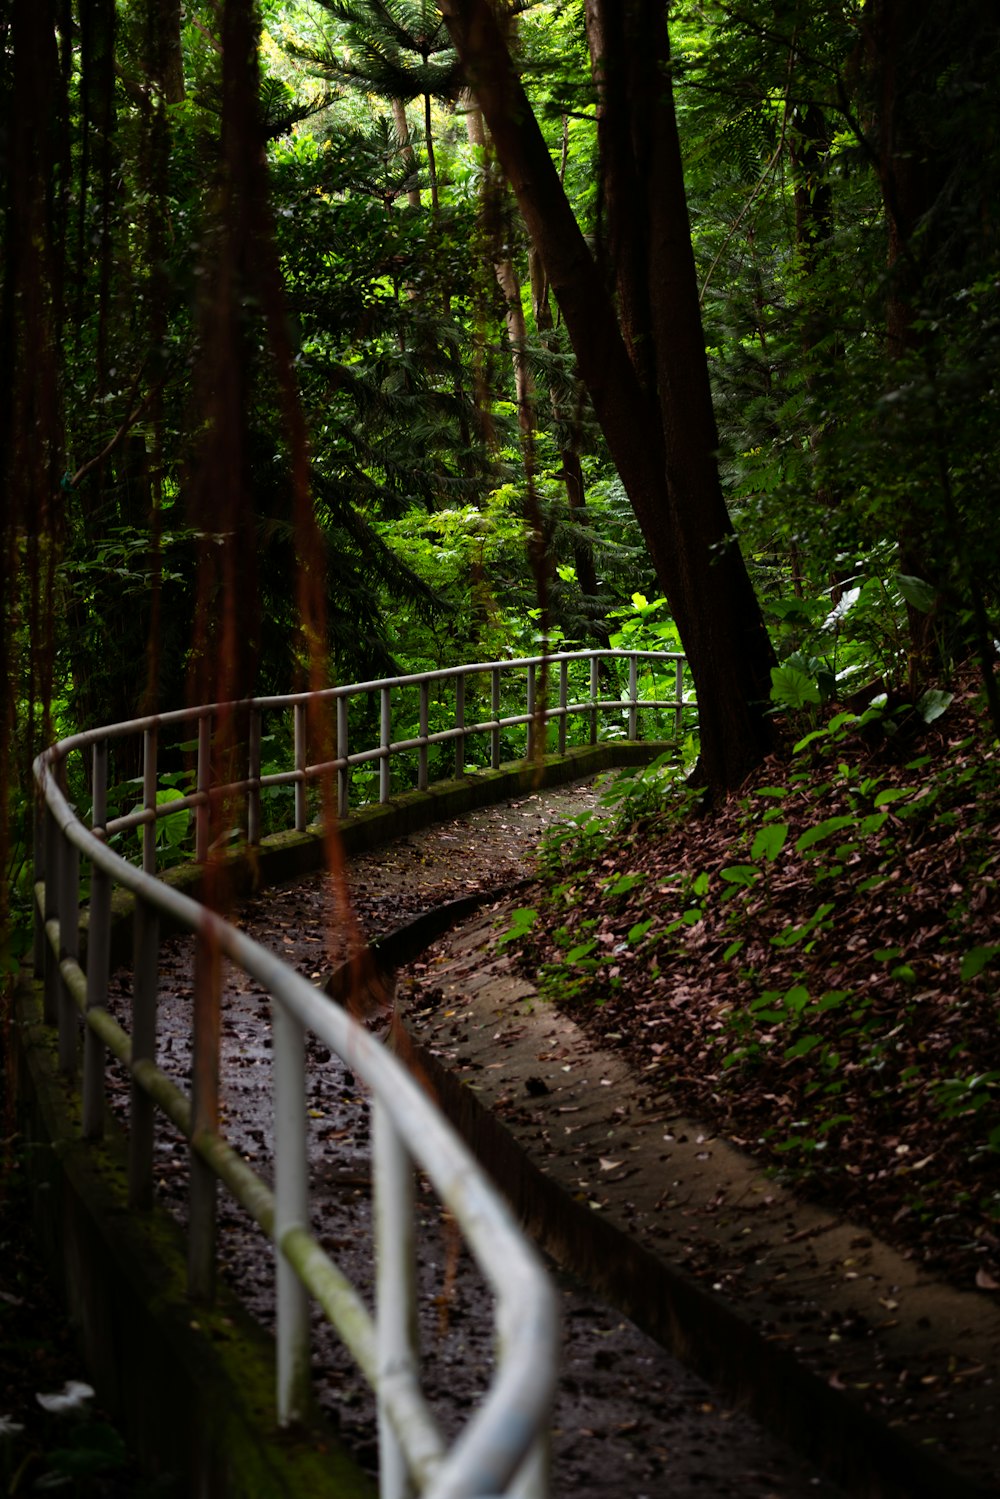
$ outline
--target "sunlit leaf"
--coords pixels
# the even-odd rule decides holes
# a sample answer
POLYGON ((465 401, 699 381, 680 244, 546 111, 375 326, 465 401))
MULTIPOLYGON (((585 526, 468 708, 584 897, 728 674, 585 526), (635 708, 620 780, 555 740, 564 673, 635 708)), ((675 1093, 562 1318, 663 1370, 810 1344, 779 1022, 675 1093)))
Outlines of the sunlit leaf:
POLYGON ((796 851, 801 852, 806 850, 835 833, 845 828, 854 826, 857 820, 853 816, 839 815, 827 819, 804 832, 797 840, 795 844, 796 851))
POLYGON ((769 861, 773 861, 784 846, 788 836, 789 829, 786 823, 772 823, 759 829, 754 839, 751 851, 751 857, 756 860, 763 858, 769 861))

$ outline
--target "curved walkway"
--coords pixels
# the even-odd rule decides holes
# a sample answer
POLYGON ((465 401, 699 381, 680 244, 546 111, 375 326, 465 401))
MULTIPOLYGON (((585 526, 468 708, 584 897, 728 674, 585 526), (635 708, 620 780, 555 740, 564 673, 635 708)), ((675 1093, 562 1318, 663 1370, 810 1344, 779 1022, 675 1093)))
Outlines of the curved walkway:
MULTIPOLYGON (((622 1492, 630 1499, 677 1499, 711 1492, 718 1499, 836 1499, 840 1491, 747 1416, 736 1402, 705 1383, 604 1299, 572 1277, 559 1281, 564 1331, 562 1374, 553 1435, 553 1495, 589 1499, 622 1492)), ((390 950, 412 940, 414 918, 471 895, 483 897, 526 876, 538 838, 550 822, 594 805, 589 785, 577 785, 473 811, 354 858, 349 875, 352 893, 364 932, 390 950)), ((335 1056, 310 1044, 308 1074, 315 1229, 356 1284, 365 1290, 371 1283, 368 1100, 335 1056)), ((487 1300, 464 1260, 457 1274, 456 1246, 430 1195, 420 1196, 421 1306, 431 1309, 420 1328, 427 1361, 435 1371, 427 1390, 448 1436, 460 1426, 490 1369, 493 1333, 487 1300)), ((271 1123, 260 1105, 270 1068, 266 998, 235 976, 224 991, 223 1018, 226 1135, 258 1169, 267 1170, 271 1123)), ((318 876, 262 892, 242 907, 241 924, 313 979, 319 978, 335 911, 327 877, 318 876)), ((375 1469, 375 1409, 334 1337, 318 1330, 312 1380, 321 1404, 364 1467, 375 1469)), ((273 1318, 273 1287, 251 1226, 234 1205, 221 1208, 222 1265, 230 1283, 264 1326, 273 1318)), ((164 1067, 183 1075, 189 1062, 190 945, 179 938, 164 949, 159 1007, 164 1067)), ((185 1214, 184 1155, 164 1141, 159 1156, 159 1193, 176 1215, 185 1214)), ((481 1064, 486 1072, 508 1051, 499 1048, 481 1064)), ((410 1019, 405 984, 399 992, 399 1012, 410 1019)), ((493 920, 487 905, 476 920, 488 931, 493 920)), ((436 1064, 430 1055, 420 1065, 425 1075, 436 1064)))
MULTIPOLYGON (((1000 1313, 983 1298, 940 1284, 861 1227, 796 1198, 759 1172, 751 1159, 676 1111, 616 1054, 596 1048, 571 1020, 538 995, 495 941, 524 895, 515 893, 459 923, 399 973, 394 1002, 440 1101, 546 1248, 637 1323, 832 1474, 848 1491, 933 1499, 995 1494, 1000 1486, 1000 1313)), ((545 824, 593 804, 588 787, 576 787, 459 818, 354 863, 353 884, 373 935, 384 923, 375 913, 401 915, 399 892, 413 892, 419 905, 522 872, 545 824)), ((726 1493, 727 1457, 738 1458, 733 1428, 672 1434, 671 1494, 698 1493, 699 1448, 726 1454, 711 1479, 715 1493, 726 1493), (694 1471, 675 1456, 683 1439, 696 1447, 694 1471)), ((585 1418, 577 1426, 591 1454, 606 1441, 608 1418, 602 1419, 600 1443, 585 1418)), ((742 1451, 742 1493, 757 1493, 751 1476, 768 1462, 746 1464, 742 1451)), ((278 919, 295 892, 273 891, 267 910, 278 919)), ((578 1441, 566 1440, 571 1462, 586 1462, 578 1441)), ((776 1485, 760 1492, 793 1493, 788 1474, 776 1485)))

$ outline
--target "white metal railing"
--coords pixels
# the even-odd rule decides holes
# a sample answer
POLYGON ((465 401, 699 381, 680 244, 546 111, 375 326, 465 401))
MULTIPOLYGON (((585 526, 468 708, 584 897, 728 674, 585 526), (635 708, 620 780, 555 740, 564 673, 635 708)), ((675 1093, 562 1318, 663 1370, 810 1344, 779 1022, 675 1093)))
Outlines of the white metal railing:
POLYGON ((260 841, 260 792, 269 785, 295 787, 295 827, 307 827, 306 786, 324 775, 340 778, 340 815, 347 815, 350 769, 378 760, 380 801, 389 800, 391 756, 416 750, 418 787, 428 785, 428 751, 434 744, 454 742, 456 771, 464 770, 468 736, 490 735, 491 764, 498 765, 502 731, 524 725, 529 753, 553 720, 558 750, 565 754, 570 717, 586 714, 595 739, 601 712, 624 713, 634 739, 640 708, 672 709, 679 729, 683 707, 683 658, 673 653, 580 652, 523 661, 486 663, 303 694, 187 709, 72 735, 40 755, 34 769, 41 796, 36 842, 36 972, 43 972, 45 1019, 58 1028, 60 1068, 74 1077, 83 1015, 82 1128, 86 1138, 100 1136, 104 1116, 106 1052, 111 1051, 130 1071, 129 1199, 138 1210, 152 1203, 155 1112, 164 1113, 190 1142, 189 1291, 210 1300, 215 1260, 216 1180, 221 1180, 276 1245, 277 1415, 287 1425, 304 1409, 308 1376, 308 1295, 315 1296, 376 1392, 379 1413, 381 1493, 391 1499, 416 1491, 436 1496, 543 1495, 546 1490, 546 1427, 555 1378, 556 1302, 539 1261, 465 1147, 405 1067, 312 984, 215 913, 155 877, 157 819, 194 808, 196 858, 206 860, 214 799, 245 798, 247 842, 260 841), (456 1220, 495 1295, 499 1349, 494 1381, 478 1410, 449 1451, 421 1394, 414 1333, 413 1161, 422 1167, 456 1220), (375 1318, 309 1231, 305 1057, 307 1028, 345 1059, 373 1091, 373 1171, 377 1273, 375 1318), (218 1058, 214 1027, 198 1026, 199 1007, 218 1003, 219 954, 256 980, 272 997, 275 1145, 273 1193, 227 1143, 218 1128, 218 1058), (196 944, 195 1023, 190 1098, 156 1066, 157 977, 161 918, 194 934, 196 944), (107 1010, 112 887, 130 890, 135 902, 132 1035, 127 1035, 107 1010), (157 746, 164 729, 197 724, 196 790, 163 806, 157 803, 157 746), (108 743, 137 732, 143 734, 143 805, 123 818, 107 818, 108 743), (221 786, 212 783, 212 725, 245 721, 246 776, 221 786), (294 767, 261 774, 262 715, 291 709, 294 719, 294 767), (348 745, 348 704, 361 693, 379 697, 379 745, 352 754, 348 745), (91 828, 78 819, 66 795, 68 758, 88 750, 92 753, 91 828), (307 708, 335 703, 337 755, 309 763, 307 708), (395 743, 392 738, 392 694, 417 689, 420 733, 395 743), (676 697, 665 701, 639 699, 639 660, 675 673, 676 697), (600 662, 623 657, 629 664, 628 696, 600 699, 600 662), (430 686, 442 682, 454 687, 454 722, 445 729, 430 729, 430 686), (467 681, 489 674, 491 717, 466 722, 467 681), (91 866, 86 971, 79 964, 80 855, 91 866), (142 828, 142 869, 130 864, 108 846, 108 837, 131 828, 142 828), (503 711, 501 680, 521 670, 525 677, 524 712, 503 711), (558 672, 558 697, 551 707, 538 703, 538 672, 558 672), (590 694, 577 702, 568 696, 572 664, 589 672, 590 694))

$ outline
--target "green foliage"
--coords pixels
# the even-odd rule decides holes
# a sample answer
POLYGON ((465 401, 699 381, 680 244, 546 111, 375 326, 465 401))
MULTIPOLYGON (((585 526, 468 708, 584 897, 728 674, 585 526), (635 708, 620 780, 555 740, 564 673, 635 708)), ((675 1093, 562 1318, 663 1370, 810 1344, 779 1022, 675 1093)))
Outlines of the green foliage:
POLYGON ((496 941, 497 947, 502 947, 512 942, 520 942, 531 930, 537 920, 537 909, 525 907, 516 909, 513 913, 511 924, 496 941))

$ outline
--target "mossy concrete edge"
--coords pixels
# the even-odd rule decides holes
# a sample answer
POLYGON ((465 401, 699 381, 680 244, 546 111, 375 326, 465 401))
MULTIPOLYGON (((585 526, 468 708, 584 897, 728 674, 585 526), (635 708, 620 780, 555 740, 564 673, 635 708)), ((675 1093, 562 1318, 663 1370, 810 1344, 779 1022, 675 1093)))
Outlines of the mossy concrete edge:
POLYGON ((221 1286, 213 1309, 197 1307, 186 1296, 186 1262, 182 1233, 176 1222, 160 1209, 139 1213, 128 1208, 124 1140, 109 1118, 104 1141, 83 1141, 77 1091, 59 1074, 57 1040, 42 1022, 41 987, 26 979, 17 987, 10 1080, 27 1157, 33 1226, 47 1270, 65 1302, 91 1380, 142 1465, 161 1476, 170 1499, 298 1499, 307 1494, 330 1494, 342 1499, 373 1499, 377 1491, 315 1411, 293 1433, 278 1430, 275 1417, 273 1342, 228 1290, 221 1286))
MULTIPOLYGON (((518 761, 432 785, 428 790, 403 793, 386 803, 360 807, 337 824, 337 836, 347 860, 413 832, 488 805, 591 777, 604 771, 646 764, 662 753, 677 750, 671 741, 617 741, 570 748, 565 755, 550 755, 536 761, 518 761)), ((266 887, 289 883, 325 867, 328 841, 322 825, 313 825, 304 832, 290 831, 270 835, 254 850, 241 846, 212 868, 217 897, 222 909, 266 887)), ((117 887, 112 896, 111 968, 131 963, 133 896, 117 887)), ((186 862, 162 873, 163 882, 195 899, 201 898, 205 877, 204 866, 186 862)), ((86 960, 87 911, 81 912, 80 939, 81 962, 86 960)))

